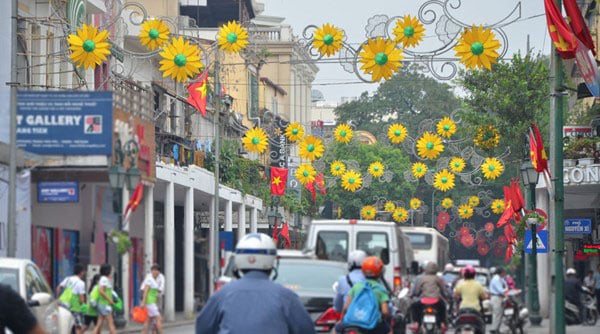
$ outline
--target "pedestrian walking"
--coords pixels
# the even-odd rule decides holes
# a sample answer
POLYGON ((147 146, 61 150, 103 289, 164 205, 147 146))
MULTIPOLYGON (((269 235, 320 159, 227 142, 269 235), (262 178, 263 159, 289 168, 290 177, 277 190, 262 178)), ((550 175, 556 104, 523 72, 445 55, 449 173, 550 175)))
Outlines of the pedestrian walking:
POLYGON ((298 296, 292 291, 270 280, 270 275, 276 259, 277 250, 272 239, 264 233, 253 233, 245 236, 238 242, 235 252, 235 263, 243 276, 239 279, 226 285, 211 296, 196 320, 196 334, 239 333, 285 334, 310 334, 315 333, 314 324, 298 296))
POLYGON ((116 330, 112 313, 115 302, 113 299, 111 278, 112 276, 112 267, 108 264, 103 264, 100 269, 100 273, 101 277, 98 284, 98 293, 99 293, 97 305, 98 315, 98 320, 95 328, 93 332, 95 334, 100 334, 105 320, 108 324, 109 330, 111 334, 116 334, 116 330))
POLYGON ((147 276, 142 284, 144 288, 144 292, 141 304, 141 307, 146 307, 148 314, 148 318, 145 322, 142 331, 143 334, 148 333, 148 330, 153 331, 152 325, 153 323, 159 334, 163 334, 162 324, 162 320, 158 305, 158 300, 160 292, 159 282, 157 280, 161 274, 159 264, 154 264, 151 268, 151 272, 149 276, 147 276))
POLYGON ((60 283, 56 290, 56 295, 59 296, 59 304, 63 307, 69 310, 72 314, 74 319, 76 331, 77 334, 82 334, 86 331, 84 317, 82 311, 82 307, 86 302, 86 295, 84 278, 86 273, 83 266, 79 263, 74 266, 73 275, 66 278, 60 283))
POLYGON ((492 327, 491 333, 499 333, 501 322, 503 310, 503 301, 505 293, 508 291, 507 285, 504 279, 506 272, 504 268, 498 268, 490 283, 489 288, 490 293, 491 297, 492 317, 492 327))
MULTIPOLYGON (((86 328, 94 328, 97 323, 98 313, 96 308, 97 298, 92 299, 92 291, 96 288, 101 276, 99 274, 95 274, 92 278, 90 285, 88 289, 88 293, 87 302, 83 308, 82 312, 84 316, 84 322, 86 328), (93 323, 94 327, 91 327, 93 323)), ((97 295, 97 288, 96 293, 97 295)))

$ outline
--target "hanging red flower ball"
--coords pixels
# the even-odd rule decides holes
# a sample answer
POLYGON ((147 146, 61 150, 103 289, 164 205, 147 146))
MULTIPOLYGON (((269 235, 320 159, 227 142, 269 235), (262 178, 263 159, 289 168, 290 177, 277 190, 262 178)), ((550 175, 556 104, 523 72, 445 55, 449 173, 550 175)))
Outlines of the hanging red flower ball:
POLYGON ((493 251, 493 255, 496 257, 500 257, 504 255, 506 247, 498 244, 494 247, 493 251))
POLYGON ((493 232, 495 227, 494 228, 494 223, 490 222, 489 222, 485 224, 484 228, 487 233, 491 233, 493 232))
POLYGON ((464 236, 470 233, 470 229, 468 227, 464 226, 460 228, 459 233, 460 236, 464 236))
POLYGON ((448 224, 450 220, 450 216, 447 212, 443 211, 438 214, 437 221, 439 223, 448 224))
POLYGON ((503 246, 507 244, 507 240, 506 237, 501 235, 497 239, 498 244, 503 246))
POLYGON ((479 243, 477 249, 478 253, 482 256, 486 256, 487 255, 489 251, 489 247, 488 244, 484 243, 480 244, 479 243))
POLYGON ((473 236, 471 234, 467 234, 462 237, 461 242, 464 247, 469 248, 472 246, 473 246, 475 240, 473 236))
POLYGON ((478 245, 484 244, 486 241, 486 240, 485 236, 481 235, 478 235, 475 239, 475 243, 478 245))
POLYGON ((436 226, 438 231, 442 232, 445 231, 445 230, 447 226, 448 225, 439 221, 438 222, 436 226))

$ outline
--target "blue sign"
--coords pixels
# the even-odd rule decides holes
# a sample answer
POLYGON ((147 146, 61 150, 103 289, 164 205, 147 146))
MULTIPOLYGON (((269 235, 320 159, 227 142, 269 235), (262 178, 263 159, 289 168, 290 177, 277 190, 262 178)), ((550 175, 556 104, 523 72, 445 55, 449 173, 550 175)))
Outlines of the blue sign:
POLYGON ((234 242, 233 238, 234 238, 233 232, 229 231, 220 231, 219 234, 219 248, 225 251, 233 251, 234 249, 234 242))
POLYGON ((565 219, 565 225, 564 223, 565 230, 565 234, 591 234, 592 230, 592 220, 588 218, 579 218, 575 219, 565 219))
POLYGON ((64 203, 71 202, 78 202, 79 200, 78 182, 39 182, 37 188, 37 195, 39 203, 55 203, 60 202, 64 203))
MULTIPOLYGON (((548 253, 548 231, 546 230, 536 231, 537 240, 536 247, 536 253, 548 253)), ((532 253, 532 246, 533 246, 531 230, 525 230, 524 240, 525 248, 525 253, 532 253)))
POLYGON ((17 95, 17 146, 26 151, 43 155, 112 155, 112 92, 100 91, 19 91, 17 95))

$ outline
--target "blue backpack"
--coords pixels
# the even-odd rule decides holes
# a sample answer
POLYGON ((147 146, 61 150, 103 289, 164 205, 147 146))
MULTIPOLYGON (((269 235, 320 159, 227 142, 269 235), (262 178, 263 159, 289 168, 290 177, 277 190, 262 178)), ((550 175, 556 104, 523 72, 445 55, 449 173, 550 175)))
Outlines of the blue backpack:
POLYGON ((364 282, 364 286, 352 300, 343 319, 343 324, 356 326, 365 329, 372 329, 376 327, 381 317, 380 306, 375 295, 374 287, 372 286, 370 282, 364 282))

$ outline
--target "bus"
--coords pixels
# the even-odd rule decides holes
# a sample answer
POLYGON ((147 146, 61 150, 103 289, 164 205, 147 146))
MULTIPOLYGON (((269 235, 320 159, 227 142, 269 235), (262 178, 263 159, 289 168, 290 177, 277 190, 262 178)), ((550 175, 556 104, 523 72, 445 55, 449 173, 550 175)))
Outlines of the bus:
POLYGON ((435 261, 441 269, 445 264, 450 262, 449 255, 449 240, 434 228, 425 227, 403 226, 401 228, 404 234, 409 237, 414 254, 414 260, 421 264, 421 265, 429 261, 435 261))

